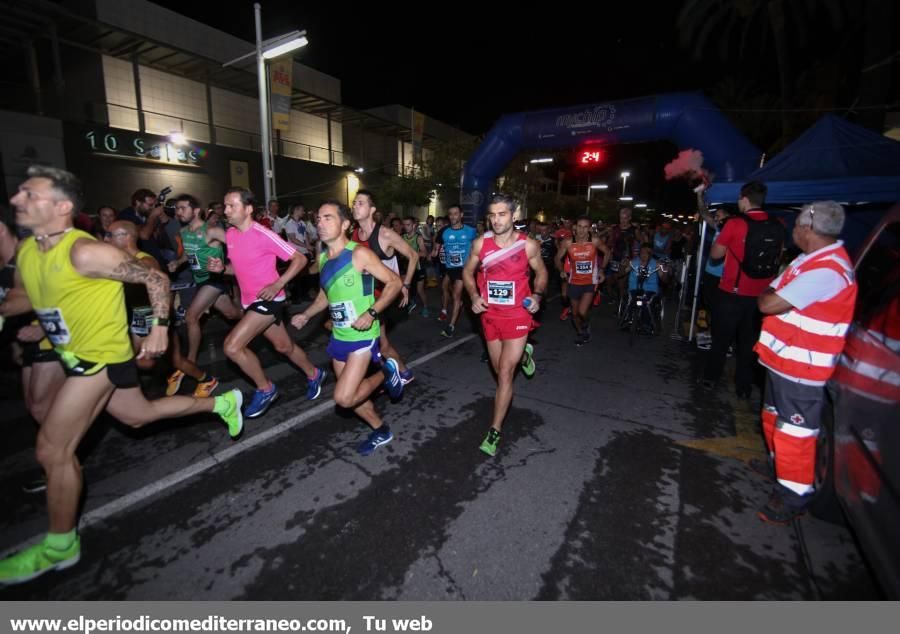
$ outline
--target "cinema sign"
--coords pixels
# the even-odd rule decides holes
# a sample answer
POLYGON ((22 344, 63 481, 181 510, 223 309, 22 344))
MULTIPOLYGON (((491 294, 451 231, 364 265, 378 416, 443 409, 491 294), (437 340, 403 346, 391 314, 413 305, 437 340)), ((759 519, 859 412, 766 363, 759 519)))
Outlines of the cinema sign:
POLYGON ((91 128, 82 135, 91 153, 104 156, 110 156, 174 166, 202 167, 207 154, 207 149, 190 143, 183 145, 176 145, 166 137, 124 130, 100 128, 91 128))

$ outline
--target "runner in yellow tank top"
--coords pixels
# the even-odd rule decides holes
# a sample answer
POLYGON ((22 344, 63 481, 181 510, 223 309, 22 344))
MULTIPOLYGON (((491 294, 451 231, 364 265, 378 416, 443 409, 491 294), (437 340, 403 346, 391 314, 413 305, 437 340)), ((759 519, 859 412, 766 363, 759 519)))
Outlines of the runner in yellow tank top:
POLYGON ((67 377, 55 394, 38 434, 36 452, 47 478, 49 533, 42 542, 0 562, 0 585, 25 582, 47 572, 71 567, 80 560, 80 543, 75 529, 82 486, 80 466, 75 452, 82 437, 103 409, 128 426, 139 427, 153 421, 204 412, 216 412, 224 419, 233 438, 241 432, 243 423, 240 412, 242 397, 237 390, 211 400, 180 396, 147 401, 140 390, 125 315, 122 282, 145 285, 153 311, 153 326, 138 357, 162 355, 168 342, 169 287, 166 275, 142 266, 126 253, 73 228, 73 213, 82 207, 81 184, 75 176, 63 170, 46 167, 30 167, 27 178, 11 201, 16 211, 16 223, 34 233, 20 248, 15 287, 24 287, 44 330, 62 359, 67 377))

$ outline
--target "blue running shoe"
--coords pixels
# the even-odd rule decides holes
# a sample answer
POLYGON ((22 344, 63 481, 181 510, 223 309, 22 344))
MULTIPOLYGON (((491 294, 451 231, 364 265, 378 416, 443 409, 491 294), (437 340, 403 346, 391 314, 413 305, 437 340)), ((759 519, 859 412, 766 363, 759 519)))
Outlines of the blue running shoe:
POLYGON ((401 371, 400 374, 402 384, 405 386, 414 381, 414 376, 411 371, 412 370, 407 369, 406 371, 401 371))
POLYGON ((318 367, 316 378, 307 380, 308 385, 307 394, 306 393, 307 400, 315 400, 321 393, 321 388, 327 376, 327 371, 318 367))
POLYGON ((387 357, 382 367, 382 371, 385 377, 384 386, 392 400, 397 400, 402 396, 403 390, 403 382, 399 370, 399 366, 396 360, 387 357))
POLYGON ((263 415, 279 395, 277 388, 273 382, 269 391, 259 390, 255 390, 250 401, 244 409, 243 416, 247 418, 255 418, 263 415))
POLYGON ((367 456, 373 453, 379 446, 387 444, 393 439, 393 435, 386 424, 381 427, 371 432, 366 440, 361 443, 357 449, 358 453, 363 456, 367 456))

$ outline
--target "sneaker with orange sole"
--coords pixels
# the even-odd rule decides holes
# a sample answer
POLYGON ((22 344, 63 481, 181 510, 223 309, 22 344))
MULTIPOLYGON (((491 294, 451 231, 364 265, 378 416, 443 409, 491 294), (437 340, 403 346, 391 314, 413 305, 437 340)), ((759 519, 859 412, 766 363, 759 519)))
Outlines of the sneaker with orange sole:
POLYGON ((169 376, 167 380, 166 396, 170 397, 176 395, 180 388, 185 375, 179 370, 177 370, 169 376))
POLYGON ((217 378, 210 376, 209 380, 198 382, 193 395, 196 398, 207 398, 211 396, 218 386, 219 382, 217 378))

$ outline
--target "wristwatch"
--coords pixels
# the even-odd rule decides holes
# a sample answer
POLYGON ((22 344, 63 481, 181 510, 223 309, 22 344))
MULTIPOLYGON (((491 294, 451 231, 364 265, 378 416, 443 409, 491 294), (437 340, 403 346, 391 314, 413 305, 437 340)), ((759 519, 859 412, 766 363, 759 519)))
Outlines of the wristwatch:
POLYGON ((170 319, 166 317, 153 317, 150 321, 151 326, 161 326, 168 327, 170 324, 170 319))
POLYGON ((378 319, 379 318, 379 314, 374 308, 370 307, 366 312, 374 319, 378 319))

